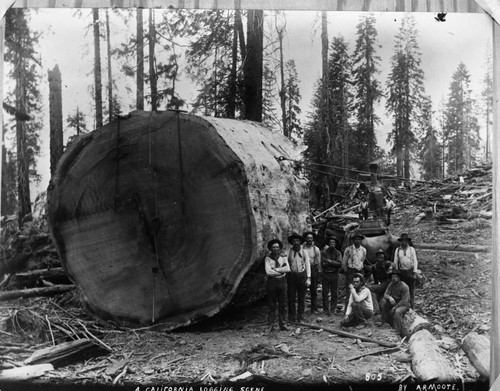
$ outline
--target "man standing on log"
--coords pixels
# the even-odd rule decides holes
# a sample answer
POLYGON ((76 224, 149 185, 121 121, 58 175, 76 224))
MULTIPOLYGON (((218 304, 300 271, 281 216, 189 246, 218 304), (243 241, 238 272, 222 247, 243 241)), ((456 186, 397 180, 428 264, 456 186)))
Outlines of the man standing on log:
POLYGON ((305 241, 303 237, 297 233, 292 233, 287 240, 292 246, 289 252, 288 258, 288 262, 290 266, 290 273, 287 273, 288 310, 288 320, 294 322, 303 320, 304 315, 306 291, 311 281, 311 273, 309 257, 301 246, 301 244, 305 241))
POLYGON ((387 227, 389 227, 391 223, 391 217, 392 211, 395 206, 395 204, 390 195, 387 195, 385 199, 385 204, 384 208, 386 213, 386 223, 387 227))
POLYGON ((398 241, 401 241, 401 246, 395 249, 394 260, 395 267, 401 271, 401 280, 408 285, 410 292, 410 302, 411 308, 414 308, 414 299, 415 283, 417 276, 418 263, 415 249, 409 245, 411 241, 411 239, 407 233, 402 233, 398 241))
POLYGON ((388 323, 395 328, 398 333, 401 333, 403 320, 405 313, 409 310, 410 302, 410 291, 408 285, 401 280, 401 270, 395 269, 389 272, 391 280, 380 303, 380 307, 382 314, 382 321, 388 323))
POLYGON ((313 232, 308 231, 302 234, 305 240, 303 248, 307 254, 309 258, 311 271, 311 284, 309 288, 310 290, 311 310, 311 314, 318 312, 317 301, 317 289, 319 281, 321 270, 321 256, 319 248, 315 244, 315 236, 313 232))
POLYGON ((362 220, 368 220, 369 213, 368 206, 369 208, 369 204, 367 200, 365 195, 364 194, 361 198, 361 201, 358 208, 359 218, 362 220))
POLYGON ((372 297, 369 289, 365 287, 365 280, 362 274, 357 273, 353 277, 352 284, 349 284, 350 295, 345 315, 341 322, 341 326, 346 327, 355 326, 361 323, 365 323, 373 314, 373 308, 372 297))
POLYGON ((287 289, 286 274, 290 272, 290 269, 287 261, 287 257, 281 255, 281 250, 283 249, 283 245, 281 241, 277 239, 274 239, 268 242, 267 247, 271 253, 265 258, 265 269, 267 277, 267 294, 269 310, 268 315, 268 331, 270 332, 274 330, 274 323, 276 308, 277 305, 278 309, 278 318, 280 330, 288 330, 285 325, 286 309, 286 291, 287 289))
POLYGON ((342 266, 342 254, 336 249, 337 241, 336 237, 331 236, 327 240, 328 247, 322 252, 321 258, 322 280, 322 294, 323 312, 326 316, 330 316, 332 312, 336 312, 338 297, 338 287, 339 271, 342 266), (330 292, 330 303, 327 299, 330 292))
POLYGON ((376 262, 371 268, 372 273, 374 280, 374 284, 367 285, 372 295, 373 306, 375 315, 379 314, 380 312, 379 304, 390 282, 390 276, 388 275, 389 269, 394 266, 390 261, 386 260, 385 256, 385 252, 380 248, 376 253, 376 262))

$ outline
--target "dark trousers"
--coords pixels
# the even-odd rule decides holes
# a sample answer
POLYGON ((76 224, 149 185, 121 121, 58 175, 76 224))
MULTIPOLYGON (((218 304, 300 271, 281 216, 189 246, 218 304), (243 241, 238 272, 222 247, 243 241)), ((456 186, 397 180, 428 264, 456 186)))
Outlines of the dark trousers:
POLYGON ((347 321, 341 320, 341 326, 346 327, 354 326, 369 319, 373 315, 373 311, 367 308, 361 303, 357 303, 353 302, 352 305, 352 311, 349 315, 347 321))
POLYGON ((288 306, 288 317, 290 321, 300 320, 303 319, 305 306, 306 286, 306 281, 307 277, 305 271, 301 273, 297 273, 293 272, 287 273, 287 284, 288 306))
POLYGON ((415 288, 415 284, 416 282, 414 277, 414 273, 412 269, 408 270, 400 270, 401 272, 401 281, 405 282, 408 285, 410 293, 410 301, 411 307, 413 310, 414 306, 414 301, 415 293, 414 295, 415 288))
POLYGON ((285 325, 286 309, 286 296, 287 286, 286 277, 279 278, 268 277, 267 284, 268 311, 268 324, 273 325, 275 320, 275 316, 276 308, 278 308, 278 318, 280 327, 285 325))
POLYGON ((391 215, 392 211, 391 210, 387 210, 386 213, 387 218, 386 219, 386 225, 389 226, 390 226, 391 222, 391 215))
POLYGON ((317 302, 317 289, 320 278, 319 268, 318 265, 311 265, 311 281, 310 290, 311 308, 311 312, 313 312, 318 311, 317 302))
POLYGON ((337 272, 335 273, 322 273, 322 295, 323 311, 326 313, 334 312, 337 306, 338 296, 338 287, 339 273, 337 272), (330 293, 330 303, 328 297, 330 293))
POLYGON ((409 310, 409 306, 401 306, 395 309, 390 302, 385 298, 383 298, 380 303, 380 307, 382 315, 382 320, 387 323, 394 327, 397 332, 401 334, 402 328, 402 324, 405 313, 409 310))
POLYGON ((369 214, 369 213, 368 209, 362 209, 360 212, 360 216, 362 220, 368 220, 369 214))
POLYGON ((387 281, 380 284, 375 284, 366 286, 370 289, 371 292, 374 311, 376 313, 380 311, 380 302, 382 299, 389 283, 390 282, 388 279, 387 281))

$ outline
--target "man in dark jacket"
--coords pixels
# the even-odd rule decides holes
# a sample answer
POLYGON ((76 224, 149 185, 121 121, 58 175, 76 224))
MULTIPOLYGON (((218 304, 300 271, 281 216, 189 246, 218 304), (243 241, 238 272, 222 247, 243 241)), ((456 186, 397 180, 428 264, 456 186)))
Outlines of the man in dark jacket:
POLYGON ((380 301, 383 297, 386 290, 391 280, 388 274, 389 269, 394 266, 390 261, 386 260, 385 253, 381 248, 376 253, 376 263, 371 266, 371 274, 373 275, 374 283, 367 286, 370 290, 372 295, 373 306, 375 315, 381 312, 379 306, 380 301))
POLYGON ((323 251, 321 257, 322 279, 322 291, 323 311, 325 315, 330 316, 332 312, 336 312, 338 296, 338 285, 339 271, 342 265, 342 254, 336 249, 337 243, 337 239, 334 237, 329 237, 327 240, 328 247, 323 251), (330 293, 330 301, 329 303, 328 296, 330 293))
POLYGON ((391 280, 380 303, 380 307, 382 314, 382 320, 388 323, 394 327, 398 333, 401 333, 402 327, 402 321, 405 314, 410 309, 410 291, 408 285, 401 281, 401 272, 397 269, 392 269, 389 273, 391 280))

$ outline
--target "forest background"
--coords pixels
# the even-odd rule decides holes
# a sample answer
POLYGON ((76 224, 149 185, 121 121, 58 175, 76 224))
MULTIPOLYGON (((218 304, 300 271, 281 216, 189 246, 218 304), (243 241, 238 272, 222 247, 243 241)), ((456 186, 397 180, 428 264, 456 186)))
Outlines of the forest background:
POLYGON ((4 122, 5 147, 2 168, 2 215, 28 211, 27 206, 19 208, 21 198, 30 203, 47 187, 50 176, 50 143, 48 74, 57 65, 62 77, 63 145, 67 144, 75 135, 96 129, 117 114, 123 115, 138 108, 165 110, 168 104, 185 104, 180 108, 196 114, 257 120, 293 139, 305 153, 305 163, 317 169, 305 170, 311 184, 312 206, 329 206, 338 181, 354 178, 357 170, 366 170, 368 161, 378 160, 383 173, 405 178, 431 180, 459 174, 474 164, 491 161, 490 141, 492 90, 491 63, 491 19, 485 14, 449 14, 442 16, 426 13, 285 12, 265 11, 258 15, 245 11, 143 10, 142 19, 143 69, 137 60, 138 15, 135 10, 46 9, 37 11, 17 9, 7 19, 4 76, 5 105, 11 109, 4 122), (248 67, 254 59, 247 55, 254 31, 260 39, 262 105, 252 112, 246 90, 248 67), (19 118, 23 112, 31 117, 28 122, 19 118), (23 147, 19 142, 23 133, 27 139, 23 147), (140 77, 143 83, 142 92, 137 86, 140 77), (23 87, 28 93, 18 95, 23 87))

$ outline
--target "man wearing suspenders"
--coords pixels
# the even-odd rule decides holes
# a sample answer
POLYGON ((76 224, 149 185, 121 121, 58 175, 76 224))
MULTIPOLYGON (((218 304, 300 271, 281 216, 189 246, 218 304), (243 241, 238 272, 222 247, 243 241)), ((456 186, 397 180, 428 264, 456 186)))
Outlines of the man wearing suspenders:
POLYGON ((309 288, 310 289, 311 309, 311 314, 318 312, 317 299, 317 289, 319 281, 321 274, 321 256, 319 248, 314 244, 315 236, 313 232, 308 231, 303 234, 305 241, 303 248, 307 254, 309 258, 311 271, 311 284, 309 288))
POLYGON ((415 250, 413 247, 409 246, 411 239, 407 233, 402 233, 398 241, 401 241, 401 246, 396 249, 394 256, 394 262, 395 266, 401 273, 401 280, 408 285, 410 292, 410 302, 411 308, 414 308, 414 294, 418 263, 415 250))
POLYGON ((310 286, 311 274, 309 258, 306 251, 301 246, 304 242, 304 238, 297 233, 292 233, 287 239, 292 246, 289 252, 288 261, 291 271, 287 275, 288 309, 288 317, 291 322, 303 320, 305 307, 305 299, 307 287, 310 286))

